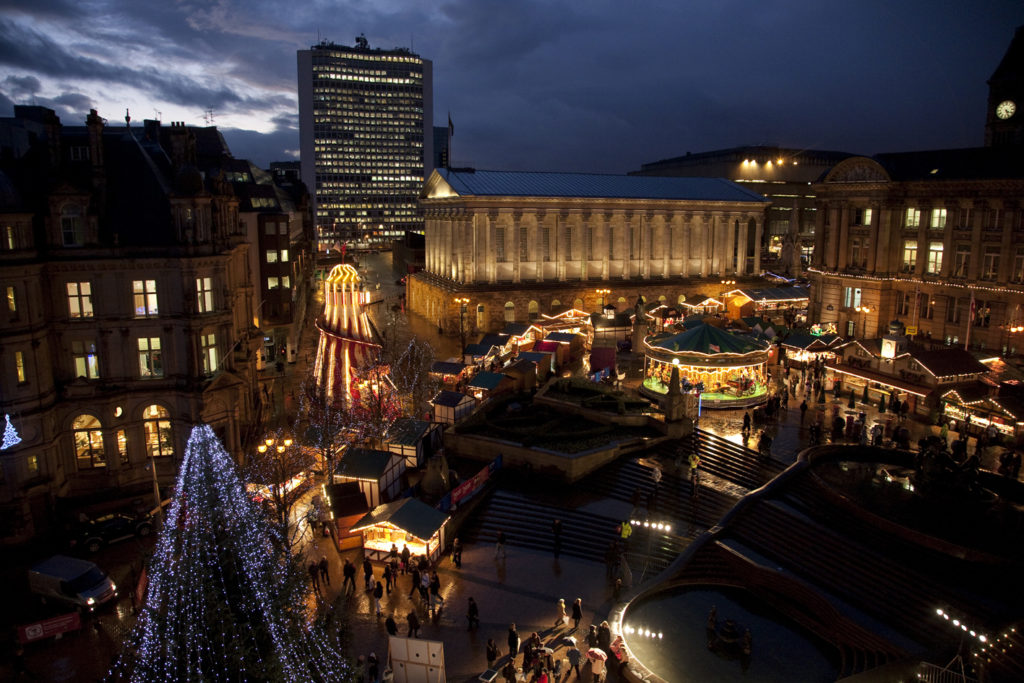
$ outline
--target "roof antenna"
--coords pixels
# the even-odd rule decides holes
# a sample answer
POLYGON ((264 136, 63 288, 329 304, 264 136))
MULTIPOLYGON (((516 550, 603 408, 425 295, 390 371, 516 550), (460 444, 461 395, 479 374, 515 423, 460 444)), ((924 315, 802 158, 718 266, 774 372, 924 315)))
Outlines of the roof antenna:
POLYGON ((212 107, 208 107, 204 113, 204 120, 207 126, 212 126, 214 123, 214 111, 212 107))
POLYGON ((131 119, 130 115, 129 110, 127 107, 126 109, 125 119, 126 123, 126 128, 130 128, 130 123, 131 119))

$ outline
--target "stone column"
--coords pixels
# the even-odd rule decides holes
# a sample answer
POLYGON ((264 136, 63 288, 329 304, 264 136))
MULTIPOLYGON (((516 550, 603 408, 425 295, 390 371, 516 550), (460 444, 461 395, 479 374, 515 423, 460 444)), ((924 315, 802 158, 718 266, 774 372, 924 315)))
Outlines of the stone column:
POLYGON ((850 215, 851 209, 845 203, 841 208, 839 214, 839 236, 837 248, 837 270, 842 270, 848 266, 848 255, 850 239, 849 232, 850 215))
POLYGON ((511 216, 510 230, 512 234, 510 240, 508 240, 511 251, 512 275, 512 281, 516 283, 520 282, 520 240, 519 229, 522 218, 522 211, 514 211, 511 216))
POLYGON ((871 220, 869 234, 870 243, 868 251, 867 271, 871 273, 875 272, 879 243, 880 229, 879 231, 880 209, 879 205, 871 205, 871 220))
POLYGON ((825 259, 823 265, 825 269, 832 271, 837 270, 840 216, 838 206, 833 205, 828 208, 829 216, 826 238, 825 259))
POLYGON ((736 272, 738 276, 743 276, 747 274, 747 262, 749 235, 748 234, 748 219, 745 215, 739 217, 740 222, 738 236, 736 267, 736 272))
POLYGON ((754 256, 754 264, 753 268, 755 277, 760 275, 761 267, 761 247, 763 238, 764 212, 755 217, 755 233, 754 256))
POLYGON ((692 228, 692 214, 687 213, 682 215, 676 214, 674 222, 677 224, 677 229, 681 232, 680 248, 680 252, 682 256, 682 262, 681 275, 688 278, 690 274, 690 263, 691 255, 690 251, 691 245, 691 239, 690 235, 692 228))
MULTIPOLYGON (((814 251, 812 256, 813 264, 819 267, 824 267, 826 261, 825 256, 826 247, 825 236, 825 220, 827 207, 823 202, 816 203, 815 220, 814 251)), ((758 247, 758 254, 760 249, 758 247)))

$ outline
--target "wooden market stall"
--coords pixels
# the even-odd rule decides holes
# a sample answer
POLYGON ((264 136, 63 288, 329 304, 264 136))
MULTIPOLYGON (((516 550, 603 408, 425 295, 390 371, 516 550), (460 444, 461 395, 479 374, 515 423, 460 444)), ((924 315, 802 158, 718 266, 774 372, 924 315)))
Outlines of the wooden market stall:
POLYGON ((460 392, 446 391, 440 391, 430 400, 433 407, 433 422, 444 424, 454 424, 474 409, 476 402, 473 397, 460 392))
POLYGON ((372 508, 396 497, 401 489, 401 478, 406 468, 405 457, 391 452, 372 449, 356 448, 347 450, 342 456, 334 472, 334 483, 357 482, 366 499, 367 504, 372 508))
POLYGON ((352 526, 368 512, 369 508, 364 495, 357 482, 347 482, 338 484, 326 484, 323 488, 323 494, 327 504, 327 511, 330 523, 334 524, 334 537, 338 549, 342 550, 361 547, 363 542, 361 533, 351 531, 352 526))
POLYGON ((354 524, 351 530, 362 532, 364 553, 372 560, 381 560, 387 555, 393 543, 401 551, 406 545, 414 556, 424 556, 432 563, 438 559, 446 544, 446 533, 449 516, 414 498, 403 499, 377 506, 354 524))
POLYGON ((427 421, 408 417, 402 417, 395 420, 388 428, 383 439, 388 451, 395 453, 405 458, 406 468, 415 468, 422 467, 431 456, 440 449, 442 440, 440 426, 427 421))

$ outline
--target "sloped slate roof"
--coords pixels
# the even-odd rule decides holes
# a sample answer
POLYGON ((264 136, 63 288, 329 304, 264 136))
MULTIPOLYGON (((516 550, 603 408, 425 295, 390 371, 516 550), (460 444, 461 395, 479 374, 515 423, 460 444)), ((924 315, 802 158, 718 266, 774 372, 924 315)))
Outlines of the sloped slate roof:
POLYGON ((742 289, 738 290, 746 297, 756 302, 764 301, 769 302, 785 301, 797 299, 805 299, 809 298, 809 287, 797 286, 792 287, 742 289))
POLYGON ((467 367, 466 364, 460 362, 442 361, 435 361, 430 368, 430 372, 433 373, 451 375, 456 375, 463 371, 467 367))
POLYGON ((421 540, 428 540, 447 522, 448 516, 414 498, 405 498, 400 500, 379 505, 354 524, 351 530, 360 530, 382 522, 387 522, 411 534, 421 540))
POLYGON ((474 344, 467 344, 464 350, 464 353, 476 356, 487 356, 495 347, 495 345, 478 343, 474 344))
POLYGON ((356 448, 348 451, 343 455, 335 470, 335 474, 345 477, 360 479, 379 479, 384 473, 393 454, 387 451, 374 450, 370 449, 356 448))
POLYGON ((567 332, 554 332, 549 334, 545 337, 545 341, 562 342, 573 342, 579 335, 567 332))
POLYGON ((987 372, 988 368, 968 352, 962 349, 951 348, 931 351, 920 351, 912 354, 913 358, 923 366, 932 374, 937 377, 947 377, 951 376, 987 372))
POLYGON ((673 352, 696 352, 706 354, 727 353, 742 354, 765 350, 768 345, 749 336, 735 335, 724 331, 712 325, 703 324, 688 330, 674 334, 657 335, 650 342, 650 346, 664 349, 673 352))
POLYGON ((441 391, 430 400, 435 405, 440 405, 446 407, 456 407, 467 399, 473 400, 472 398, 463 393, 450 391, 441 391))
POLYGON ((529 323, 508 322, 501 334, 513 336, 521 336, 529 330, 531 326, 529 323))
POLYGON ((426 421, 407 417, 403 417, 395 420, 387 430, 384 439, 390 443, 411 446, 415 445, 428 430, 430 423, 426 421))
POLYGON ((492 390, 496 388, 505 377, 505 375, 500 373, 495 373, 487 371, 481 371, 475 375, 469 383, 468 386, 481 389, 492 390))
POLYGON ((358 482, 345 482, 338 484, 327 484, 326 489, 332 511, 336 517, 345 517, 357 514, 363 515, 369 511, 365 496, 360 489, 358 482))
POLYGON ((511 196, 650 199, 744 202, 761 203, 766 201, 765 197, 723 178, 665 177, 612 175, 573 173, 529 172, 446 169, 435 169, 458 194, 464 196, 511 196))
POLYGON ((793 333, 782 342, 782 346, 805 350, 815 344, 819 346, 823 349, 827 347, 827 343, 818 337, 803 333, 793 333))

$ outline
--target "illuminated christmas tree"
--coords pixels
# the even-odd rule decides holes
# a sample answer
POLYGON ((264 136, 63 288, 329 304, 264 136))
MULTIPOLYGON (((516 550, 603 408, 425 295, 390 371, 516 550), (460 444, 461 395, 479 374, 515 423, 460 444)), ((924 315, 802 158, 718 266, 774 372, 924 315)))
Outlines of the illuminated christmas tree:
POLYGON ((110 679, 137 681, 228 681, 251 680, 298 681, 348 681, 352 674, 343 657, 330 646, 304 603, 305 588, 289 555, 283 554, 235 471, 234 464, 208 425, 193 428, 177 479, 174 498, 148 571, 149 583, 137 623, 125 649, 110 672, 110 679))

